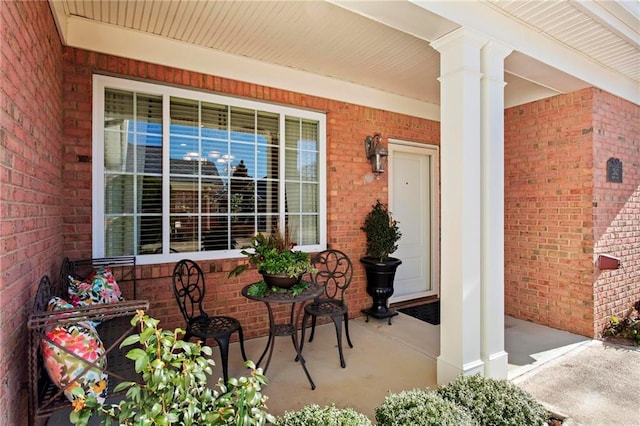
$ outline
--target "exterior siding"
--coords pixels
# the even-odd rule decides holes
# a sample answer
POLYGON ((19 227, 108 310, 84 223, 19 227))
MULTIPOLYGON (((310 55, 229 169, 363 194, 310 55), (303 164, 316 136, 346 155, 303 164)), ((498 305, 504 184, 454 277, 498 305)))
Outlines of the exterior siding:
POLYGON ((594 287, 595 313, 594 334, 599 335, 612 315, 623 316, 640 298, 640 107, 615 97, 608 93, 593 89, 594 107, 593 131, 594 145, 594 239, 595 243, 594 264, 599 254, 608 254, 621 258, 621 268, 617 270, 596 271, 594 287), (623 183, 607 182, 607 162, 611 157, 621 160, 623 167, 623 183))
MULTIPOLYGON (((327 215, 328 245, 346 252, 352 259, 356 268, 354 279, 347 297, 352 315, 358 315, 360 309, 370 305, 370 298, 366 293, 365 273, 358 260, 364 253, 365 239, 360 227, 366 214, 378 198, 385 202, 389 196, 386 178, 367 183, 364 178, 371 168, 363 152, 363 142, 366 135, 379 131, 385 140, 390 137, 422 143, 439 144, 440 123, 352 104, 258 85, 66 47, 64 53, 65 58, 64 113, 64 149, 65 157, 63 173, 67 210, 65 217, 65 255, 72 257, 86 257, 91 255, 91 110, 92 76, 94 72, 114 74, 122 77, 183 86, 190 88, 322 111, 327 113, 327 215)), ((256 273, 244 274, 237 278, 227 279, 227 273, 235 267, 239 258, 220 261, 199 262, 207 275, 208 301, 204 304, 214 313, 235 315, 242 322, 248 338, 266 334, 268 325, 266 308, 242 297, 240 293, 241 288, 258 277, 256 273)), ((172 264, 141 266, 140 294, 145 294, 151 301, 151 314, 162 320, 163 328, 183 327, 183 321, 172 294, 171 285, 172 264)), ((276 313, 284 319, 289 314, 283 310, 276 313)))
POLYGON ((594 307, 593 302, 593 220, 592 213, 593 185, 593 132, 592 118, 593 100, 591 88, 578 92, 557 96, 505 110, 505 311, 508 315, 587 336, 593 336, 594 307))
POLYGON ((0 125, 0 248, 0 425, 20 425, 28 423, 26 354, 28 341, 26 323, 38 282, 42 275, 57 276, 62 258, 62 219, 63 215, 61 166, 63 145, 61 135, 63 121, 62 104, 62 47, 53 20, 48 2, 3 2, 0 8, 0 125))

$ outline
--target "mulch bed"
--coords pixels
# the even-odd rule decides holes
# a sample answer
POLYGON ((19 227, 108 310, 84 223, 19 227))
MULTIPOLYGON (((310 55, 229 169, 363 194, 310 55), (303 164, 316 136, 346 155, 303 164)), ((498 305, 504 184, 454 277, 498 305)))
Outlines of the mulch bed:
POLYGON ((619 345, 624 346, 628 346, 638 348, 638 344, 636 343, 631 339, 618 337, 611 336, 607 336, 602 338, 603 342, 619 345))

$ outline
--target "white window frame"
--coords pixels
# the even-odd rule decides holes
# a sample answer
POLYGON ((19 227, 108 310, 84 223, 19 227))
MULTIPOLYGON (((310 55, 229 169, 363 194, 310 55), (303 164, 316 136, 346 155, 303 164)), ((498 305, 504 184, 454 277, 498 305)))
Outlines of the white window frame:
MULTIPOLYGON (((170 228, 169 165, 169 114, 170 96, 276 113, 280 114, 280 128, 284 130, 284 121, 286 116, 319 121, 319 157, 318 161, 319 185, 319 244, 313 245, 298 246, 297 249, 309 252, 316 252, 326 249, 326 114, 319 112, 227 96, 201 91, 102 75, 93 74, 92 154, 92 247, 93 257, 105 257, 104 224, 105 205, 104 158, 104 97, 105 89, 110 88, 155 95, 163 97, 163 174, 162 178, 163 196, 163 246, 169 247, 169 233, 165 231, 170 228)), ((194 260, 210 260, 242 257, 241 249, 161 254, 147 254, 135 256, 137 264, 153 264, 174 262, 187 256, 194 260)), ((285 154, 284 137, 280 138, 279 173, 279 197, 284 199, 285 177, 284 168, 285 154)), ((280 211, 279 216, 284 217, 284 211, 280 211)))

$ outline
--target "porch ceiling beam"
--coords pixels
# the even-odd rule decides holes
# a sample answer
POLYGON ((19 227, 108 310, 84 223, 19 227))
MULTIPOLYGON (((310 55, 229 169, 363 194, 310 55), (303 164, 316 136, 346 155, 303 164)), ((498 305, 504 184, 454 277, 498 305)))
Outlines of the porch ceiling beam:
POLYGON ((391 8, 388 2, 374 1, 357 1, 329 0, 327 1, 345 9, 416 37, 429 42, 434 41, 460 27, 460 25, 439 16, 408 1, 396 1, 391 8))
MULTIPOLYGON (((468 1, 464 2, 450 1, 410 0, 411 2, 443 17, 475 31, 499 42, 507 44, 516 51, 582 80, 593 86, 600 88, 629 101, 640 104, 640 92, 637 81, 618 73, 589 57, 563 45, 552 38, 518 22, 501 13, 487 1, 468 1)), ((515 73, 533 81, 538 81, 527 74, 515 73)), ((548 81, 546 87, 552 87, 552 82, 548 81)), ((509 72, 507 60, 505 71, 509 72)))
POLYGON ((640 5, 636 5, 635 10, 630 10, 631 6, 625 6, 624 3, 615 1, 601 2, 591 0, 587 1, 583 0, 572 0, 572 4, 581 11, 625 40, 637 48, 640 47, 640 28, 638 28, 638 20, 640 17, 640 5))

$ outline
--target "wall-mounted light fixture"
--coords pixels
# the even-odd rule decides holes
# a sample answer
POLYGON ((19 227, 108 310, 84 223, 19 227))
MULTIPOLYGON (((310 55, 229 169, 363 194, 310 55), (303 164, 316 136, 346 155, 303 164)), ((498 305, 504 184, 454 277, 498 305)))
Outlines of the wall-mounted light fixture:
POLYGON ((371 162, 372 171, 378 180, 380 174, 383 173, 387 162, 388 152, 381 144, 382 141, 380 133, 376 133, 372 136, 367 136, 364 142, 366 158, 371 162))

